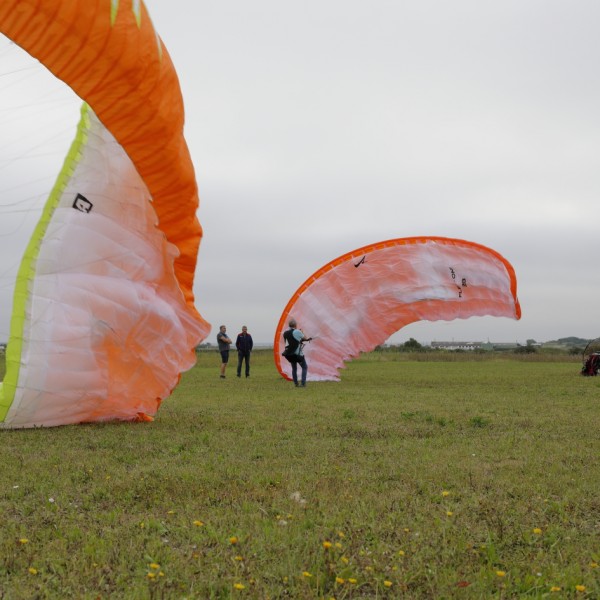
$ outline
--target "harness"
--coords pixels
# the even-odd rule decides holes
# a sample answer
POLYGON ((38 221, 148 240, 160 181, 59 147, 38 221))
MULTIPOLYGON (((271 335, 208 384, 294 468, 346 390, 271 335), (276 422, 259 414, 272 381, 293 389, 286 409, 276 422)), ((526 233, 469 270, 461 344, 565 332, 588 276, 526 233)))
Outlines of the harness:
POLYGON ((286 354, 290 355, 291 354, 296 354, 296 352, 300 343, 293 335, 294 330, 290 328, 283 333, 283 337, 287 344, 286 350, 286 354))

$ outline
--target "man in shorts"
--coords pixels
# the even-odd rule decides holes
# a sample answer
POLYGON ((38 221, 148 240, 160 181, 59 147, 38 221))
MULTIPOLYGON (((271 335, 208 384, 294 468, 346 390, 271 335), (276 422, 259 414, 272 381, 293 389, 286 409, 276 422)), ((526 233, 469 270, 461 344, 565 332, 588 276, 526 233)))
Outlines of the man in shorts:
POLYGON ((226 326, 221 324, 217 339, 218 345, 221 356, 222 361, 220 369, 220 378, 225 378, 225 373, 228 362, 230 346, 232 342, 230 338, 226 334, 226 326))

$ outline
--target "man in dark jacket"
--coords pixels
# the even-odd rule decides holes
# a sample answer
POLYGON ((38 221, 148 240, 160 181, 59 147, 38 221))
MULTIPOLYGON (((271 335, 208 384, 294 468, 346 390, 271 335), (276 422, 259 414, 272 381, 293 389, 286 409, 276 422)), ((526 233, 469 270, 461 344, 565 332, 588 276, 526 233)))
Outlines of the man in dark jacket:
POLYGON ((242 332, 237 336, 236 343, 236 347, 238 351, 238 356, 237 377, 241 377, 242 363, 245 360, 245 376, 250 377, 250 356, 253 346, 253 341, 251 336, 247 331, 247 327, 243 325, 242 332))

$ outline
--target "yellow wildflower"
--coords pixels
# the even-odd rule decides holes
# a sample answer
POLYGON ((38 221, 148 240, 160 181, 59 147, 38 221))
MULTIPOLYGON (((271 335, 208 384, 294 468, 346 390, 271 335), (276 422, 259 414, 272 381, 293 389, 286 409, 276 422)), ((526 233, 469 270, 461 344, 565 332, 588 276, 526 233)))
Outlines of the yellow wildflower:
POLYGON ((357 579, 353 578, 350 578, 349 577, 348 582, 352 584, 356 584, 357 583, 357 579))
POLYGON ((346 537, 345 536, 344 532, 340 531, 338 531, 338 537, 342 538, 346 537))
POLYGON ((152 579, 154 579, 156 576, 157 575, 153 572, 148 572, 147 574, 147 578, 152 579))
POLYGON ((504 577, 506 574, 506 572, 501 570, 497 570, 496 573, 497 576, 500 577, 504 577))
POLYGON ((591 562, 589 566, 591 567, 589 568, 598 568, 598 566, 599 566, 597 562, 591 562))
POLYGON ((451 511, 447 511, 447 513, 446 513, 448 517, 449 517, 453 516, 453 512, 451 511))
POLYGON ((149 567, 152 569, 159 569, 160 567, 160 565, 156 563, 150 563, 149 567))
POLYGON ((450 492, 446 490, 442 491, 442 496, 445 497, 449 496, 450 494, 450 492))
POLYGON ((158 573, 159 577, 163 577, 165 576, 164 572, 161 571, 158 573))
POLYGON ((345 563, 346 564, 350 563, 349 562, 349 559, 347 557, 343 556, 341 557, 341 561, 345 563))
POLYGON ((174 510, 170 510, 166 512, 170 515, 175 514, 176 511, 174 510))
POLYGON ((29 573, 33 575, 35 575, 39 572, 33 567, 29 567, 28 570, 29 573))
POLYGON ((238 542, 239 541, 237 537, 235 536, 233 536, 229 538, 229 542, 233 545, 236 545, 238 542))
POLYGON ((234 583, 233 587, 238 590, 242 590, 245 589, 245 585, 241 583, 234 583))
POLYGON ((336 577, 336 583, 340 584, 344 584, 345 582, 345 580, 344 579, 340 577, 336 577))
POLYGON ((537 535, 543 534, 542 533, 542 529, 537 527, 532 530, 532 532, 537 535))
POLYGON ((384 586, 389 588, 392 587, 393 583, 392 581, 386 580, 383 582, 384 586))
POLYGON ((586 590, 586 586, 584 585, 576 585, 575 588, 577 592, 585 592, 586 590))
POLYGON ((405 556, 405 552, 403 550, 399 550, 398 553, 399 556, 405 556))
POLYGON ((305 570, 302 574, 303 576, 308 578, 312 577, 312 574, 310 572, 306 571, 305 570))
POLYGON ((326 549, 328 549, 332 547, 332 543, 331 542, 326 540, 327 541, 323 541, 323 547, 326 549))
POLYGON ((561 587, 556 586, 552 586, 550 589, 550 592, 556 593, 554 592, 559 592, 561 591, 561 587))
POLYGON ((340 542, 336 542, 335 545, 335 546, 337 549, 341 549, 342 548, 342 544, 340 542))
POLYGON ((239 561, 243 561, 243 557, 239 555, 236 555, 234 558, 234 560, 239 561))
POLYGON ((200 527, 204 525, 204 523, 202 521, 198 520, 194 520, 193 523, 194 526, 200 527))
POLYGON ((20 538, 19 541, 19 543, 23 545, 28 543, 30 541, 26 538, 20 538))

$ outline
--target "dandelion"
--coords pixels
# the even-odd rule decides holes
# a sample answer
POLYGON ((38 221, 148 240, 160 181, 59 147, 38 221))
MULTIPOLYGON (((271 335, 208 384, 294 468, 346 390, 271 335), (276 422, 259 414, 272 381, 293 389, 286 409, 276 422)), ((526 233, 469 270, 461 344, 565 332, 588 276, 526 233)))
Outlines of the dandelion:
POLYGON ((393 582, 388 580, 384 580, 383 585, 388 588, 392 587, 393 583, 393 582))
POLYGON ((159 577, 163 577, 165 576, 164 572, 161 571, 158 573, 159 577))
POLYGON ((598 568, 598 566, 599 566, 597 562, 592 562, 589 564, 590 568, 594 568, 592 569, 598 568))
POLYGON ((20 538, 19 541, 20 544, 24 545, 28 543, 30 541, 26 538, 20 538))
POLYGON ((585 592, 586 590, 586 586, 584 585, 576 585, 575 588, 577 592, 585 592))
POLYGON ((446 490, 442 491, 442 496, 445 497, 449 496, 450 494, 450 492, 446 490))
POLYGON ((199 527, 201 527, 205 524, 202 521, 198 520, 194 520, 193 523, 194 526, 199 527))
POLYGON ((399 556, 405 556, 405 551, 401 550, 399 550, 398 553, 399 556))
POLYGON ((553 586, 550 588, 550 592, 554 593, 559 592, 561 591, 561 587, 557 586, 553 586))
POLYGON ((157 575, 153 572, 148 572, 147 574, 147 578, 153 580, 156 576, 157 575))
POLYGON ((345 536, 344 532, 340 531, 338 531, 338 537, 342 538, 346 537, 345 536))
POLYGON ((330 549, 332 547, 332 543, 331 542, 326 540, 327 541, 323 541, 323 544, 322 544, 325 549, 330 549))
POLYGON ((344 579, 340 577, 336 577, 335 582, 336 580, 336 583, 341 585, 345 583, 345 581, 344 579))
POLYGON ((245 589, 245 585, 241 583, 234 583, 233 587, 237 590, 241 590, 245 589))
POLYGON ((230 544, 234 545, 238 544, 239 540, 236 536, 233 536, 229 538, 229 540, 230 544))
POLYGON ((341 560, 344 564, 348 564, 349 563, 349 559, 347 557, 343 556, 342 555, 341 560))
POLYGON ((406 533, 410 533, 410 529, 408 528, 404 528, 404 532, 406 533))
POLYGON ((449 517, 453 516, 453 512, 451 511, 447 511, 446 513, 448 517, 449 517))
POLYGON ((28 570, 28 571, 31 575, 35 575, 39 572, 33 567, 29 567, 28 570))
POLYGON ((339 542, 337 542, 333 545, 335 545, 335 548, 340 549, 342 549, 342 544, 339 542))
POLYGON ((543 529, 535 527, 532 531, 535 535, 540 535, 542 534, 542 530, 543 529))
POLYGON ((312 574, 310 572, 306 571, 305 571, 301 574, 305 577, 308 578, 312 577, 312 574))
POLYGON ((505 577, 506 573, 506 572, 501 570, 497 570, 496 573, 497 576, 500 577, 505 577))
POLYGON ((358 582, 356 578, 349 578, 348 581, 351 584, 356 584, 358 582))
POLYGON ((160 565, 157 563, 150 563, 149 568, 150 568, 155 570, 160 568, 160 565))
POLYGON ((234 561, 235 560, 239 562, 243 561, 243 557, 239 555, 238 555, 234 557, 234 561))
POLYGON ((176 511, 174 510, 170 510, 166 513, 170 515, 175 514, 176 511))

